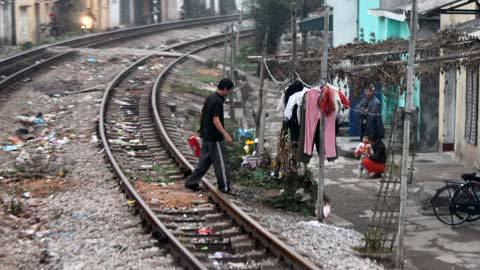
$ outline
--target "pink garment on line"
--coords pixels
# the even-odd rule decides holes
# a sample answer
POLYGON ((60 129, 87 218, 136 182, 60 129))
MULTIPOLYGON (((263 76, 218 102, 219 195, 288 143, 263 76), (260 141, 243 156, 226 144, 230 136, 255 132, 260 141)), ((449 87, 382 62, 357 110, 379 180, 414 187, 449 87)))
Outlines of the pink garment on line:
MULTIPOLYGON (((314 88, 306 92, 305 117, 305 129, 304 148, 304 152, 308 155, 312 155, 315 133, 321 114, 320 106, 321 102, 321 91, 314 88)), ((330 158, 336 157, 336 150, 335 141, 336 137, 335 130, 335 113, 333 113, 328 116, 325 116, 325 127, 324 134, 325 142, 324 140, 325 157, 330 158)), ((330 95, 331 99, 334 95, 330 95)), ((331 102, 335 102, 332 99, 331 102)))

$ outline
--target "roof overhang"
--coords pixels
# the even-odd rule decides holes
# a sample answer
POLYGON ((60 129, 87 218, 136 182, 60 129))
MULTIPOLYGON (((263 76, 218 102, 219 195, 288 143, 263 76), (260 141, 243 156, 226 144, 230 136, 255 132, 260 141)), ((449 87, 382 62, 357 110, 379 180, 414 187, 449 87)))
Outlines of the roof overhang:
POLYGON ((369 9, 368 12, 368 14, 372 16, 383 17, 394 20, 404 22, 402 21, 406 21, 407 17, 405 12, 396 12, 387 10, 377 9, 369 9))

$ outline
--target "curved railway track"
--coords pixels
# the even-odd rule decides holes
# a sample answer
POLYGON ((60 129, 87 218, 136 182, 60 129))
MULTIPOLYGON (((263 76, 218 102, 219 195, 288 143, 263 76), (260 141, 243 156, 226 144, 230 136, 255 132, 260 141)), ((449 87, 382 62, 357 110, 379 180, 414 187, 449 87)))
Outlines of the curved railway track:
POLYGON ((218 193, 208 179, 203 179, 204 193, 193 193, 182 188, 185 174, 192 170, 196 159, 178 147, 184 143, 183 135, 179 130, 169 110, 169 102, 172 98, 171 92, 163 91, 165 83, 172 69, 180 64, 192 54, 219 44, 223 42, 223 35, 176 45, 169 48, 183 51, 183 56, 176 58, 162 57, 157 54, 144 57, 132 65, 114 79, 105 92, 100 112, 99 133, 107 156, 119 178, 120 185, 136 208, 150 230, 158 237, 163 248, 169 250, 183 268, 192 269, 318 269, 318 267, 296 253, 245 213, 226 196, 218 193), (153 182, 160 186, 158 190, 160 195, 149 200, 143 198, 147 195, 139 184, 145 180, 153 182), (183 206, 175 194, 191 195, 191 201, 183 206), (164 197, 173 197, 174 202, 163 201, 164 197))
POLYGON ((41 46, 13 56, 0 60, 0 92, 2 88, 39 69, 46 66, 51 65, 55 62, 70 56, 76 52, 72 51, 57 53, 48 50, 49 48, 58 47, 68 47, 75 48, 84 47, 95 48, 112 44, 129 39, 135 38, 170 30, 231 21, 238 19, 240 15, 227 15, 225 16, 219 16, 185 20, 162 23, 118 30, 102 33, 94 34, 69 40, 41 46))

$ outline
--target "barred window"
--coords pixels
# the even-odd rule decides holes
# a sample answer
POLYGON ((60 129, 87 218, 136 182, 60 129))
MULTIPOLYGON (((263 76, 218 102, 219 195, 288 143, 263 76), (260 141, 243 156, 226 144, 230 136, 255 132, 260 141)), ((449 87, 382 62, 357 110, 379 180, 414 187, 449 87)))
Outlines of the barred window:
POLYGON ((468 67, 466 71, 466 106, 465 129, 465 135, 464 137, 466 142, 473 145, 477 144, 478 117, 478 109, 479 87, 479 67, 468 67))

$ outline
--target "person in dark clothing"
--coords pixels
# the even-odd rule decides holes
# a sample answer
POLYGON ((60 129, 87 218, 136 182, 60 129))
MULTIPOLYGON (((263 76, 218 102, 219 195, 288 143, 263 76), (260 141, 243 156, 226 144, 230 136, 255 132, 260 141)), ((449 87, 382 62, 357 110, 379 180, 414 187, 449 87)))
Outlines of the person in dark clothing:
POLYGON ((366 158, 362 161, 362 165, 367 171, 369 176, 376 178, 380 178, 385 169, 385 165, 387 157, 386 154, 386 148, 384 144, 381 139, 382 138, 377 137, 373 137, 372 142, 372 147, 373 155, 366 158))
POLYGON ((199 133, 201 138, 203 139, 199 163, 185 183, 185 187, 197 191, 201 189, 199 183, 210 167, 213 164, 219 191, 226 193, 231 193, 229 168, 226 163, 226 146, 225 142, 229 144, 233 143, 232 137, 226 132, 224 125, 224 112, 223 105, 225 98, 233 87, 233 82, 229 79, 222 79, 218 84, 216 92, 207 97, 202 108, 199 133))
POLYGON ((365 136, 369 136, 370 138, 377 137, 383 140, 384 136, 384 127, 382 118, 381 113, 381 104, 379 100, 374 95, 375 89, 372 84, 369 88, 365 89, 365 97, 361 101, 359 105, 360 114, 359 118, 360 128, 360 140, 365 136))

